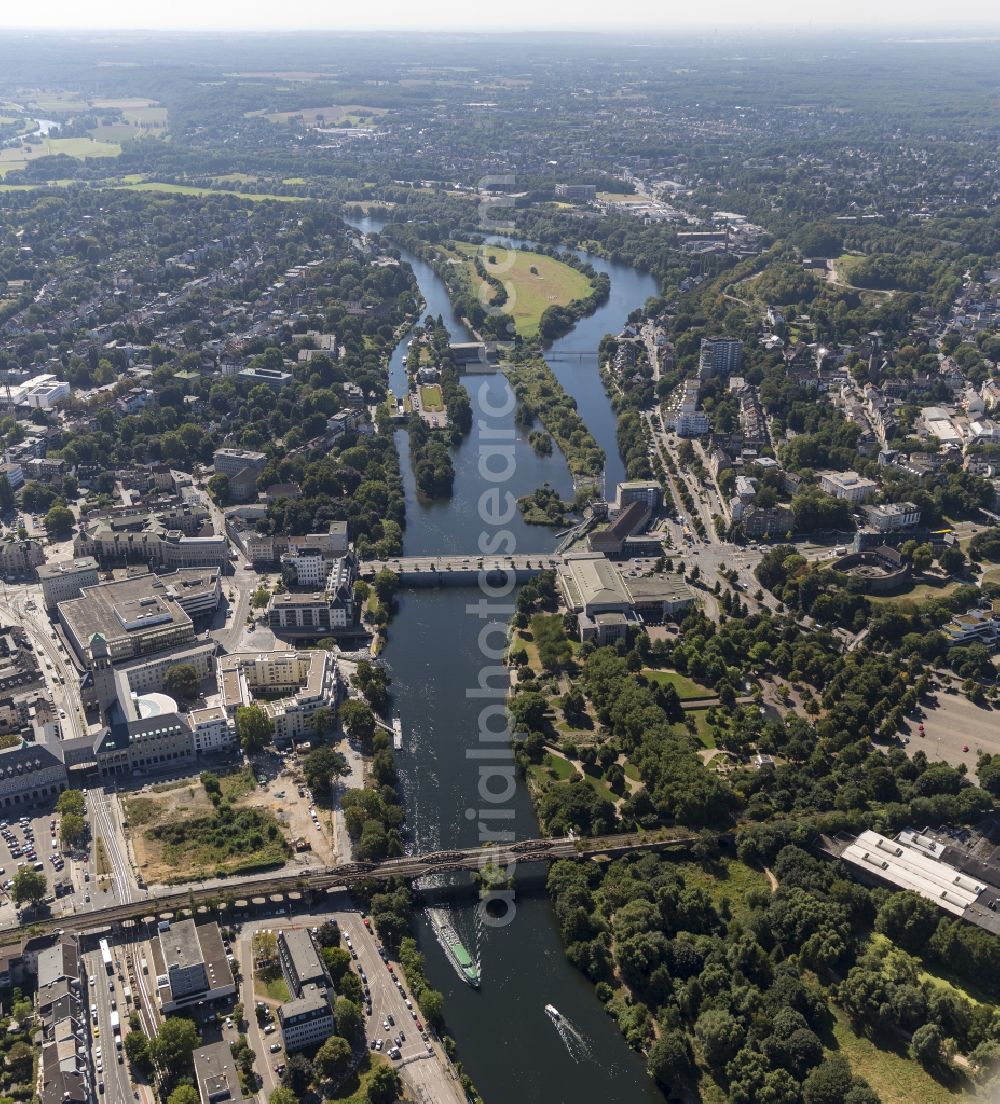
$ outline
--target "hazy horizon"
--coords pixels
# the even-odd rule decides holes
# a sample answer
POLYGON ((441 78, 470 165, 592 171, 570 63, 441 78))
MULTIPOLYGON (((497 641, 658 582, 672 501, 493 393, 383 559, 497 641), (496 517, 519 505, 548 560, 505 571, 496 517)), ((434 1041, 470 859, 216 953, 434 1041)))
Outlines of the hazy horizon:
POLYGON ((794 32, 821 29, 864 31, 867 27, 883 30, 931 29, 939 33, 1000 32, 1000 16, 995 5, 987 0, 969 0, 960 10, 926 2, 915 5, 893 0, 874 7, 868 0, 845 0, 836 7, 804 9, 790 0, 770 0, 754 9, 753 17, 748 20, 746 5, 730 0, 721 0, 708 19, 698 6, 665 12, 660 5, 645 5, 646 10, 631 8, 629 21, 623 24, 608 7, 594 5, 590 12, 567 0, 554 0, 542 11, 528 0, 510 0, 500 16, 492 6, 477 16, 475 9, 463 8, 460 16, 443 0, 431 0, 419 8, 393 0, 380 5, 377 24, 365 10, 339 11, 317 0, 302 0, 292 11, 267 9, 256 14, 235 0, 214 0, 209 5, 195 0, 179 0, 151 11, 119 0, 92 0, 82 21, 77 0, 51 0, 42 7, 6 11, 0 17, 0 31, 65 31, 314 32, 359 31, 368 32, 413 30, 466 32, 569 31, 616 31, 623 35, 659 33, 675 30, 714 32, 725 30, 783 29, 794 32))

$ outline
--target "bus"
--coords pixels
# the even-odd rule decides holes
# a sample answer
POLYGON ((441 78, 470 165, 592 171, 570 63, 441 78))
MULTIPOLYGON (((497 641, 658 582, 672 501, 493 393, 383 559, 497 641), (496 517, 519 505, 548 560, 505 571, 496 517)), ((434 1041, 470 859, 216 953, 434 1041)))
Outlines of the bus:
POLYGON ((107 974, 113 975, 114 971, 113 959, 106 939, 101 939, 99 943, 102 961, 107 974))

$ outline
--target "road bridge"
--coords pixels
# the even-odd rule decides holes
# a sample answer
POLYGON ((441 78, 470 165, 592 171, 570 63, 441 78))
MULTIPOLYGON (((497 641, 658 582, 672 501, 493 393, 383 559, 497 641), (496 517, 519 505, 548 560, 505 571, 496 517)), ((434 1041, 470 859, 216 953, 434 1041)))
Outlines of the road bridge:
POLYGON ((635 850, 661 851, 693 844, 700 838, 686 830, 663 830, 653 833, 624 833, 592 838, 530 839, 495 848, 480 847, 439 851, 375 862, 353 862, 304 874, 300 872, 282 873, 260 879, 235 880, 224 888, 192 885, 148 899, 22 924, 0 932, 0 945, 11 945, 30 935, 42 935, 60 930, 82 933, 101 930, 126 921, 139 921, 167 913, 216 906, 225 901, 230 904, 239 899, 263 898, 288 892, 309 893, 348 888, 369 880, 386 881, 397 878, 412 881, 438 873, 475 872, 486 866, 506 867, 517 863, 587 858, 603 862, 635 850))
POLYGON ((364 579, 372 579, 380 570, 388 570, 400 576, 401 583, 412 586, 477 586, 482 576, 497 583, 513 574, 517 582, 524 582, 545 570, 555 570, 563 561, 562 555, 536 554, 501 556, 483 556, 475 554, 458 554, 416 557, 403 557, 373 561, 362 561, 359 565, 359 576, 364 579))

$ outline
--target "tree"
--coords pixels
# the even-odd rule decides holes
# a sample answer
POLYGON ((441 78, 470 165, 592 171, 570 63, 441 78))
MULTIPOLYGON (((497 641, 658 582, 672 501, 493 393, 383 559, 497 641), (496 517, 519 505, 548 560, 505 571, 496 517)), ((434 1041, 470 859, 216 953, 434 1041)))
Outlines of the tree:
POLYGON ((436 989, 426 988, 420 994, 418 1001, 419 1006, 429 1024, 439 1030, 444 1024, 444 998, 442 993, 436 989))
POLYGON ((147 1038, 141 1030, 132 1030, 126 1036, 124 1042, 125 1052, 129 1060, 136 1069, 145 1074, 149 1073, 152 1068, 152 1059, 147 1038))
POLYGON ((62 792, 59 796, 56 807, 58 813, 62 815, 73 813, 81 816, 85 815, 86 807, 86 803, 81 792, 76 790, 68 789, 62 792))
POLYGON ((192 700, 198 696, 199 688, 199 681, 197 673, 193 665, 181 663, 172 665, 167 668, 164 678, 165 686, 171 695, 187 700, 192 700))
POLYGON ((149 1043, 150 1054, 154 1063, 160 1070, 174 1077, 190 1067, 192 1054, 200 1042, 197 1029, 193 1021, 187 1018, 171 1016, 163 1021, 154 1037, 149 1043))
POLYGON ((345 1039, 355 1038, 361 1034, 363 1023, 360 1009, 354 1002, 343 996, 338 996, 334 1003, 334 1015, 337 1034, 345 1039))
POLYGON ((6 514, 12 512, 15 506, 14 494, 7 475, 2 475, 0 478, 0 513, 6 514))
POLYGON ((923 572, 929 569, 933 561, 934 554, 932 546, 927 542, 916 547, 913 552, 912 559, 912 566, 916 571, 923 572))
POLYGON ((926 1023, 916 1028, 913 1033, 909 1048, 909 1055, 925 1066, 936 1067, 940 1065, 943 1055, 943 1037, 940 1027, 934 1023, 926 1023))
POLYGON ((314 1068, 324 1079, 338 1081, 349 1070, 352 1054, 351 1047, 345 1039, 337 1035, 333 1035, 326 1039, 315 1054, 313 1061, 314 1068))
POLYGON ((689 1075, 691 1071, 691 1059, 686 1037, 682 1031, 674 1030, 664 1032, 650 1047, 647 1063, 647 1069, 651 1077, 665 1088, 672 1089, 677 1081, 689 1075))
POLYGON ((200 1098, 196 1089, 187 1082, 178 1086, 172 1091, 167 1099, 167 1104, 199 1104, 200 1098))
POLYGON ((730 1013, 719 1009, 710 1009, 701 1015, 695 1023, 695 1035, 701 1045, 707 1061, 719 1069, 734 1056, 742 1045, 744 1037, 743 1029, 730 1013))
POLYGON ((47 884, 44 874, 35 871, 26 865, 20 869, 14 877, 13 896, 15 901, 19 904, 25 901, 35 903, 43 899, 47 892, 47 884))
POLYGON ((314 1073, 311 1062, 302 1053, 296 1053, 288 1056, 285 1070, 282 1076, 282 1084, 295 1094, 297 1100, 304 1096, 314 1078, 314 1073))
POLYGON ((75 522, 75 518, 71 510, 63 504, 57 503, 50 508, 46 514, 44 521, 45 529, 50 538, 64 535, 70 532, 75 522))
POLYGON ((270 1094, 268 1100, 268 1104, 298 1104, 299 1099, 291 1089, 284 1087, 279 1087, 270 1094))
POLYGON ((331 792, 333 776, 349 773, 349 768, 344 755, 325 746, 312 749, 303 761, 303 776, 308 787, 316 797, 327 798, 331 792))
POLYGON ((803 1084, 803 1104, 843 1104, 844 1099, 852 1086, 852 1077, 850 1067, 847 1061, 839 1055, 834 1055, 825 1060, 810 1073, 803 1084))
POLYGON ((264 748, 271 740, 274 730, 274 724, 259 705, 239 706, 236 711, 236 732, 242 748, 248 755, 252 755, 264 748))
POLYGON ((25 1080, 30 1077, 33 1064, 33 1051, 31 1046, 23 1041, 18 1041, 12 1045, 6 1056, 6 1064, 17 1080, 25 1080))
POLYGON ((956 545, 944 546, 942 551, 937 555, 938 562, 943 571, 951 575, 959 574, 963 571, 966 562, 964 552, 956 545))
POLYGON ((230 483, 228 475, 221 473, 217 473, 210 477, 207 483, 207 487, 210 494, 214 501, 218 503, 224 503, 229 499, 230 491, 230 483))
POLYGON ((398 1074, 394 1068, 387 1066, 378 1066, 370 1078, 367 1087, 368 1098, 371 1104, 392 1104, 400 1098, 401 1086, 398 1074))
POLYGON ((85 818, 77 813, 68 813, 61 816, 60 827, 60 838, 64 846, 68 848, 73 848, 82 841, 86 834, 87 826, 85 818))
POLYGON ((265 584, 260 584, 253 592, 251 598, 251 603, 254 608, 263 608, 267 606, 270 596, 270 592, 265 584))
POLYGON ((369 746, 374 738, 376 726, 375 717, 371 708, 367 704, 356 699, 349 699, 341 705, 340 714, 341 723, 350 739, 364 746, 369 746))

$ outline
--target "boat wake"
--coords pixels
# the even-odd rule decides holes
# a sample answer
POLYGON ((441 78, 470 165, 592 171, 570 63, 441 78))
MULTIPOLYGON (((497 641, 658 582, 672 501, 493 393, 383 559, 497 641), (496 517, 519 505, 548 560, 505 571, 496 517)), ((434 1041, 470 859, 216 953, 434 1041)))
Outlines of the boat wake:
POLYGON ((581 1032, 556 1009, 551 1005, 545 1005, 545 1011, 563 1042, 571 1058, 578 1063, 585 1059, 592 1058, 593 1054, 591 1046, 581 1032))

